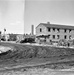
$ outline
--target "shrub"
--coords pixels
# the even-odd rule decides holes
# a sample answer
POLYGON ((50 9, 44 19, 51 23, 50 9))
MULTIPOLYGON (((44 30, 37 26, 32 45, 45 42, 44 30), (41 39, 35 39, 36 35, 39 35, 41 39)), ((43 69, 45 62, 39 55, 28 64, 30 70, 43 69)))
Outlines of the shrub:
POLYGON ((61 39, 60 41, 59 39, 58 45, 61 46, 68 46, 68 41, 64 40, 66 39, 61 39))
POLYGON ((33 38, 25 38, 25 39, 20 41, 20 43, 34 43, 35 41, 35 39, 33 38))

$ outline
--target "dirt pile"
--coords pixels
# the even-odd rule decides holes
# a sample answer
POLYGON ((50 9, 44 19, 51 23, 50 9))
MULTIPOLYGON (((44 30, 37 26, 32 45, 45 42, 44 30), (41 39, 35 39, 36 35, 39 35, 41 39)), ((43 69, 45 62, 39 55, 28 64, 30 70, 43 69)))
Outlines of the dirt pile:
POLYGON ((4 46, 5 45, 6 46, 10 46, 14 47, 15 50, 12 51, 10 50, 4 53, 0 54, 0 59, 5 59, 3 60, 8 59, 19 59, 32 58, 38 57, 39 58, 47 58, 52 57, 65 56, 74 55, 74 49, 67 48, 63 48, 51 47, 46 47, 38 46, 24 45, 20 45, 14 44, 16 45, 12 44, 0 44, 4 46))

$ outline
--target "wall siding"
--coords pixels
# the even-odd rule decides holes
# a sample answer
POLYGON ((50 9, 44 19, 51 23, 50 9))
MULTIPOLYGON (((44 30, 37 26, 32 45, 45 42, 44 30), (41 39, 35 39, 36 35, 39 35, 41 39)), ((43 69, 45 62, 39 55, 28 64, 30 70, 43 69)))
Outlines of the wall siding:
POLYGON ((54 32, 52 27, 50 31, 50 33, 47 28, 48 27, 42 26, 44 25, 39 25, 36 29, 36 36, 43 35, 50 35, 50 38, 49 39, 53 41, 59 41, 60 39, 64 39, 64 36, 67 35, 67 39, 65 40, 69 40, 69 36, 71 35, 73 39, 74 37, 74 30, 71 30, 71 32, 69 32, 69 28, 68 30, 67 28, 65 33, 63 28, 62 30, 60 27, 59 32, 58 31, 55 27, 55 31, 54 32), (60 35, 60 38, 58 39, 57 40, 57 35, 60 35), (42 28, 42 32, 39 31, 40 28, 42 28), (53 39, 53 37, 51 36, 55 35, 55 39, 53 39))

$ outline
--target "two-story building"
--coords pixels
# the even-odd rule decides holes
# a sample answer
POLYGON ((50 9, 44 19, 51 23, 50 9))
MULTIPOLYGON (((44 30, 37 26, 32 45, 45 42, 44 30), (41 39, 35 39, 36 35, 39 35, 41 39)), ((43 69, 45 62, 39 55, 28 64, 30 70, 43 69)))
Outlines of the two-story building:
POLYGON ((68 39, 74 38, 74 26, 69 26, 71 25, 67 26, 69 25, 62 25, 54 24, 50 24, 50 22, 46 22, 48 23, 40 23, 36 28, 36 35, 37 39, 36 37, 37 41, 40 39, 43 39, 47 42, 51 41, 56 42, 57 42, 61 39, 70 40, 68 39))

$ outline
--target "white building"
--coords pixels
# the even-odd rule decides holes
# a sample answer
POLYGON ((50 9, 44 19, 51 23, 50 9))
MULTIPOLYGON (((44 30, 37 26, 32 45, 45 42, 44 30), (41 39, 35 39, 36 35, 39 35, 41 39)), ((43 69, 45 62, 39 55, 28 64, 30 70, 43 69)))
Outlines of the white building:
POLYGON ((57 42, 61 39, 70 40, 68 39, 74 38, 74 26, 62 25, 54 24, 50 24, 49 22, 47 23, 40 23, 36 28, 36 35, 37 39, 41 39, 44 38, 45 40, 45 41, 49 42, 51 39, 53 42, 57 42))

